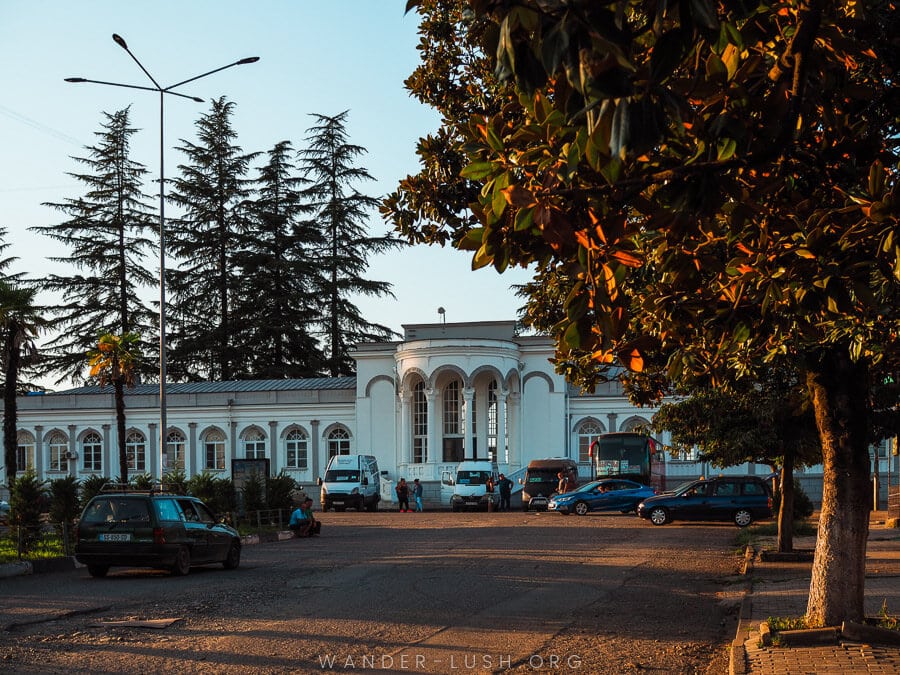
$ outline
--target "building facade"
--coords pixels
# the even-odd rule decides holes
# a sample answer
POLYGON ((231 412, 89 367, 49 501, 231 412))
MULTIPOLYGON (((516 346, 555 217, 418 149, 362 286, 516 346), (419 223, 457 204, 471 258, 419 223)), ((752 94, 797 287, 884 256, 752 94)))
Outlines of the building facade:
MULTIPOLYGON (((571 386, 553 369, 554 344, 550 338, 517 335, 514 321, 404 325, 403 340, 359 345, 355 351, 356 377, 168 384, 165 443, 160 443, 158 385, 142 385, 126 390, 126 446, 130 475, 145 474, 158 478, 171 470, 182 470, 189 476, 204 472, 231 477, 235 459, 266 459, 271 475, 283 472, 305 486, 312 486, 334 454, 370 454, 376 456, 383 474, 383 496, 391 498, 390 485, 400 477, 423 481, 430 496, 436 496, 441 475, 462 460, 494 457, 506 475, 515 475, 532 459, 562 456, 578 461, 583 476, 591 476, 590 444, 600 433, 648 428, 656 409, 632 407, 617 383, 607 384, 588 396, 571 386)), ((118 445, 112 388, 91 386, 18 398, 18 470, 32 469, 45 481, 70 475, 80 479, 95 475, 113 478, 119 475, 118 445)), ((714 470, 692 457, 678 460, 665 456, 667 483, 671 486, 714 470)), ((820 496, 821 470, 815 467, 800 473, 801 482, 814 502, 820 496)), ((885 486, 896 478, 896 459, 882 449, 881 476, 885 486)), ((753 464, 729 468, 726 473, 768 474, 770 468, 753 464)), ((668 438, 656 437, 664 446, 668 438)))

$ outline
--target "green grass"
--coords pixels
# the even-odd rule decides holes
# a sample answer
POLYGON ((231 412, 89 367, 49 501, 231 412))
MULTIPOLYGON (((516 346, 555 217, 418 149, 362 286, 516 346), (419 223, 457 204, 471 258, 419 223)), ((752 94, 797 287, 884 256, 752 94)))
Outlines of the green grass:
POLYGON ((20 560, 31 560, 61 557, 65 556, 65 552, 62 540, 58 535, 50 535, 44 537, 40 542, 35 545, 33 549, 20 558, 18 553, 16 541, 12 538, 8 536, 0 538, 0 564, 19 561, 20 560))

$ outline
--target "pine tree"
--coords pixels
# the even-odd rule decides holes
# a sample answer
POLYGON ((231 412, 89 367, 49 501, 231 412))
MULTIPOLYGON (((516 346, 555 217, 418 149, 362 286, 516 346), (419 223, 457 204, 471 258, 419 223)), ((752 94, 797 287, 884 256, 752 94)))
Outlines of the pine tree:
MULTIPOLYGON (((69 255, 49 258, 53 261, 69 263, 82 273, 69 276, 50 274, 39 283, 42 290, 61 295, 61 303, 47 309, 52 322, 49 330, 57 335, 42 348, 43 354, 38 370, 41 375, 55 374, 58 383, 68 379, 74 382, 85 381, 85 353, 96 344, 98 334, 135 332, 141 335, 141 349, 148 354, 155 353, 156 314, 141 298, 142 289, 156 285, 157 279, 146 267, 146 257, 155 242, 147 237, 155 225, 154 211, 142 189, 147 168, 129 158, 131 138, 137 130, 129 125, 129 107, 112 114, 106 113, 96 145, 86 147, 89 157, 74 157, 75 161, 87 168, 86 173, 68 173, 86 187, 85 196, 46 205, 66 215, 68 219, 60 224, 30 228, 61 242, 71 250, 69 255)), ((152 359, 137 365, 137 374, 152 376, 155 371, 152 359)))
POLYGON ((182 139, 179 149, 186 156, 188 164, 179 165, 180 176, 174 179, 169 199, 184 210, 183 218, 172 221, 167 236, 167 248, 179 262, 167 274, 170 326, 168 363, 171 379, 230 379, 247 376, 249 353, 241 349, 236 337, 238 329, 235 307, 242 283, 240 267, 236 264, 246 232, 245 216, 242 212, 251 193, 250 179, 246 178, 250 164, 259 153, 245 153, 235 143, 237 135, 231 124, 234 104, 222 97, 213 101, 211 111, 197 121, 198 145, 182 139))
POLYGON ((299 152, 302 173, 311 183, 303 192, 315 211, 313 221, 325 236, 326 244, 319 255, 319 264, 326 278, 323 291, 320 323, 325 337, 328 372, 333 376, 353 374, 353 361, 348 352, 350 347, 359 342, 389 339, 395 334, 387 327, 366 321, 351 300, 353 295, 392 296, 390 283, 368 280, 362 276, 368 265, 368 256, 404 245, 403 241, 386 234, 381 237, 368 237, 365 226, 368 217, 379 204, 379 200, 359 193, 354 187, 359 181, 374 180, 365 168, 355 166, 353 161, 366 152, 365 148, 349 143, 346 128, 347 110, 335 116, 313 115, 317 123, 307 131, 307 147, 299 152))
POLYGON ((319 316, 316 299, 322 287, 321 274, 314 254, 323 244, 322 234, 299 217, 310 210, 305 206, 299 189, 304 181, 294 175, 295 167, 291 161, 294 151, 289 141, 282 141, 268 152, 268 162, 259 169, 257 199, 245 208, 248 230, 241 252, 234 258, 244 277, 237 303, 241 326, 236 332, 237 343, 249 356, 249 377, 267 379, 312 377, 320 373, 325 358, 313 333, 319 316))

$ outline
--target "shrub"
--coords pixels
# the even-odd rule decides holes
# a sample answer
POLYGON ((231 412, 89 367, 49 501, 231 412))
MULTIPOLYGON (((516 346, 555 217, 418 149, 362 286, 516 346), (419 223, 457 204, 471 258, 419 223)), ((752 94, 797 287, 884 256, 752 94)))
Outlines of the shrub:
POLYGON ((290 476, 281 471, 278 475, 268 480, 267 487, 266 501, 270 509, 276 509, 293 510, 293 493, 298 487, 297 482, 290 476))
POLYGON ((266 478, 262 474, 254 472, 247 477, 241 491, 243 498, 243 511, 247 513, 260 510, 266 508, 266 478))
POLYGON ((46 501, 46 484, 38 479, 34 471, 28 471, 15 479, 10 487, 10 520, 11 532, 18 542, 18 549, 20 556, 29 553, 40 540, 41 517, 46 501))
POLYGON ((50 481, 50 500, 49 515, 51 522, 59 528, 60 522, 72 523, 79 514, 79 481, 73 475, 50 481))
POLYGON ((152 476, 148 473, 144 473, 138 474, 132 476, 129 482, 138 490, 151 490, 153 486, 153 481, 152 476))
POLYGON ((111 479, 95 474, 89 476, 82 480, 80 488, 81 504, 86 505, 93 497, 101 492, 104 485, 108 483, 111 479))
POLYGON ((169 492, 180 495, 184 495, 188 494, 188 481, 185 472, 179 469, 164 474, 162 481, 164 489, 169 492))
POLYGON ((207 471, 205 471, 192 477, 187 482, 188 493, 200 499, 205 503, 217 514, 224 514, 235 510, 236 504, 236 499, 233 482, 230 478, 219 478, 207 471))
MULTIPOLYGON (((811 516, 814 510, 812 502, 802 488, 798 480, 794 478, 794 492, 793 515, 793 520, 802 520, 811 516)), ((773 498, 773 509, 776 513, 780 510, 781 498, 781 494, 780 489, 776 488, 773 498)))

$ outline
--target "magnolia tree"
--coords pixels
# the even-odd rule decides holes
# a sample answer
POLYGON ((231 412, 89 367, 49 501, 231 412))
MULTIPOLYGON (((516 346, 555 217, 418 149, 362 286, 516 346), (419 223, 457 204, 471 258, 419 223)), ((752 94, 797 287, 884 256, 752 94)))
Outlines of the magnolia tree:
POLYGON ((551 282, 558 369, 588 387, 610 366, 624 366, 636 380, 649 371, 648 382, 716 385, 760 376, 775 360, 793 362, 811 401, 822 449, 823 497, 807 617, 812 626, 864 618, 864 572, 870 498, 869 453, 875 412, 889 415, 896 430, 897 389, 876 387, 896 381, 900 316, 900 241, 898 237, 897 151, 900 98, 897 87, 899 14, 890 2, 740 2, 631 0, 472 0, 468 3, 409 0, 408 4, 433 18, 442 7, 460 9, 456 28, 478 30, 478 44, 494 67, 494 82, 469 87, 468 100, 491 99, 482 109, 444 110, 445 135, 429 140, 454 160, 465 157, 452 195, 468 194, 470 218, 444 215, 421 202, 428 176, 407 180, 385 205, 409 238, 441 239, 433 233, 448 224, 453 245, 473 251, 473 267, 531 266, 551 282), (421 196, 401 195, 412 184, 421 196))

